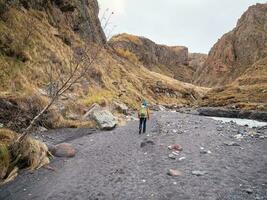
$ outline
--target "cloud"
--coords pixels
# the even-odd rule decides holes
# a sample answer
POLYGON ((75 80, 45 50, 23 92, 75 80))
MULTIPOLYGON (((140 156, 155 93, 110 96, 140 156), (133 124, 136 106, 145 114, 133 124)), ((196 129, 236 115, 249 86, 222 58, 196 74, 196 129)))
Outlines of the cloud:
POLYGON ((111 31, 112 35, 124 32, 147 37, 158 43, 170 45, 183 45, 189 47, 190 52, 203 52, 207 53, 210 49, 221 36, 235 27, 237 21, 245 10, 246 11, 249 6, 258 3, 266 3, 266 0, 198 0, 98 0, 103 10, 110 7, 110 11, 114 11, 115 13, 111 20, 112 25, 117 27, 111 31))

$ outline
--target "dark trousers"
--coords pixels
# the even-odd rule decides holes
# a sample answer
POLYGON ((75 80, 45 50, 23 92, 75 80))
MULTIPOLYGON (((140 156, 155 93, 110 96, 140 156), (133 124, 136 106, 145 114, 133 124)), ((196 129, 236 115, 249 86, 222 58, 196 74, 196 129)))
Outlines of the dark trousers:
POLYGON ((143 133, 147 132, 146 131, 146 123, 147 119, 145 118, 140 118, 139 129, 139 134, 141 134, 142 130, 143 127, 143 133))

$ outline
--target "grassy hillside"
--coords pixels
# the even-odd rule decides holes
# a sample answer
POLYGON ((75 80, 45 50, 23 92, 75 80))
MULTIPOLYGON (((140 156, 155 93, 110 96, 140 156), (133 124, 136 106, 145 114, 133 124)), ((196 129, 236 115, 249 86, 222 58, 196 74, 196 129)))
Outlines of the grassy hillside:
MULTIPOLYGON (((47 91, 50 81, 49 70, 53 69, 53 74, 60 73, 60 76, 65 77, 68 69, 77 53, 84 49, 88 49, 88 54, 93 54, 100 44, 93 41, 88 41, 71 27, 67 22, 68 17, 72 17, 70 13, 63 12, 52 3, 49 8, 43 9, 28 9, 18 6, 10 6, 1 17, 0 24, 0 66, 1 70, 0 79, 0 87, 1 107, 5 111, 5 105, 4 100, 9 100, 17 107, 8 114, 0 116, 7 124, 13 117, 12 112, 24 113, 28 116, 25 125, 27 124, 29 119, 43 107, 48 100, 47 91), (53 22, 60 18, 61 23, 57 25, 53 22), (57 19, 52 13, 57 13, 57 19)), ((85 74, 84 78, 72 87, 50 110, 54 114, 50 118, 52 127, 65 126, 70 123, 68 120, 68 116, 75 114, 81 115, 85 113, 88 107, 95 102, 99 103, 104 106, 109 105, 113 100, 123 102, 132 108, 136 108, 144 97, 152 104, 160 103, 165 104, 193 104, 202 96, 206 89, 181 82, 167 77, 151 71, 146 68, 140 63, 136 62, 132 62, 120 56, 107 46, 104 46, 93 65, 90 65, 90 70, 85 74)))

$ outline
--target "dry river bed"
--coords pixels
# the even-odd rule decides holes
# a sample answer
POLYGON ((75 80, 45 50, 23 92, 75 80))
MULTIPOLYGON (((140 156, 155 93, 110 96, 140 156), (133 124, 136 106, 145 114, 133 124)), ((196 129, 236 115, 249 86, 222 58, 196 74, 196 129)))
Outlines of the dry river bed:
POLYGON ((134 121, 112 131, 100 132, 89 129, 64 129, 45 133, 46 142, 56 144, 65 140, 75 146, 77 152, 75 158, 55 158, 50 165, 56 170, 53 171, 43 168, 32 173, 24 172, 14 181, 0 188, 0 200, 93 200, 120 200, 135 199, 150 200, 216 200, 250 200, 255 199, 262 200, 267 199, 267 129, 252 129, 232 123, 223 123, 206 117, 186 114, 167 112, 159 112, 154 114, 152 118, 148 123, 148 133, 140 136, 137 129, 138 122, 134 121), (169 158, 172 151, 168 149, 168 145, 179 144, 184 148, 180 153, 169 158), (167 174, 169 169, 179 170, 180 176, 171 176, 167 174))

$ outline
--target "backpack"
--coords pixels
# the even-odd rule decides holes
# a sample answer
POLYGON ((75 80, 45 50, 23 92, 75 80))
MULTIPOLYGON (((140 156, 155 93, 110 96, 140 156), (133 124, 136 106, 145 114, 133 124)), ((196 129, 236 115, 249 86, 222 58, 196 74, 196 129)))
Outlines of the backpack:
POLYGON ((147 114, 147 108, 143 105, 142 104, 140 111, 140 116, 141 118, 145 118, 147 114))

